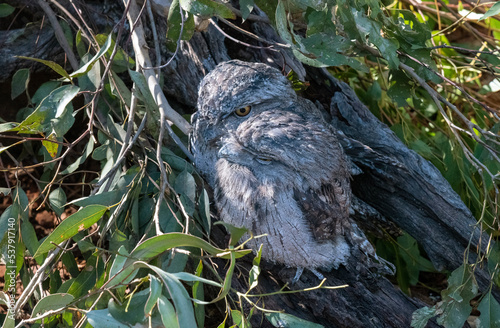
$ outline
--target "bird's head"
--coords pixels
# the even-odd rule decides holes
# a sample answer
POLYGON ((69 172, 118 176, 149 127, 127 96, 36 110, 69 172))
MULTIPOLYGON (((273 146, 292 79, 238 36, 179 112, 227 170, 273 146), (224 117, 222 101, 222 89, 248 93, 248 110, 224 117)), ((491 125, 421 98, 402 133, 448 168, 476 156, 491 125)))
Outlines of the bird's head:
POLYGON ((290 106, 296 101, 297 97, 287 78, 282 75, 280 71, 267 65, 259 63, 248 63, 237 60, 232 60, 220 64, 205 77, 200 84, 197 108, 198 112, 194 115, 194 120, 202 119, 214 127, 228 129, 236 129, 239 124, 254 115, 267 110, 277 108, 284 108, 290 106))

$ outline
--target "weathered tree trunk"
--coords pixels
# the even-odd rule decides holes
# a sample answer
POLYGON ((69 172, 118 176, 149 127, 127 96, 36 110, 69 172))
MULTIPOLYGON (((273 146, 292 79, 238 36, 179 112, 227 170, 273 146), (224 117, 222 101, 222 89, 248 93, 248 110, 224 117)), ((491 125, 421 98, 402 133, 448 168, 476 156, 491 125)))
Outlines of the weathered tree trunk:
MULTIPOLYGON (((437 269, 453 270, 462 264, 464 251, 468 246, 473 232, 472 249, 477 246, 480 235, 474 228, 476 222, 467 208, 434 166, 406 147, 390 130, 386 125, 377 120, 359 100, 347 85, 336 80, 323 70, 305 67, 286 51, 280 53, 266 49, 249 48, 227 39, 211 25, 206 32, 196 32, 190 42, 182 42, 181 49, 171 64, 163 70, 165 78, 164 91, 175 108, 184 113, 193 112, 196 102, 198 84, 205 74, 215 67, 217 63, 234 58, 265 62, 280 68, 291 67, 302 77, 311 81, 316 93, 321 94, 322 100, 331 98, 330 113, 333 124, 337 127, 342 144, 350 160, 361 169, 362 173, 353 177, 353 194, 372 207, 374 216, 391 222, 413 236, 422 246, 437 269)), ((322 324, 326 327, 409 327, 412 312, 423 305, 420 301, 409 298, 385 278, 368 272, 359 272, 357 263, 349 263, 348 267, 324 273, 329 286, 349 284, 347 288, 332 290, 323 289, 302 293, 286 294, 264 298, 260 304, 268 309, 285 311, 301 318, 322 324)), ((6 81, 17 69, 33 64, 11 57, 15 55, 30 56, 64 63, 64 56, 53 35, 51 27, 47 23, 43 26, 23 27, 0 31, 0 68, 0 81, 6 81), (38 48, 32 48, 38 37, 38 48)), ((278 291, 294 274, 294 270, 264 263, 258 286, 260 292, 278 291)), ((83 13, 89 22, 95 22, 96 33, 115 25, 123 9, 114 3, 109 9, 95 10, 102 4, 86 1, 92 4, 83 13)), ((273 28, 264 22, 247 21, 244 27, 268 40, 279 40, 273 28)), ((293 289, 300 289, 315 286, 320 282, 312 273, 306 272, 293 289)), ((247 288, 245 276, 234 277, 233 286, 243 292, 247 288)), ((163 18, 157 21, 158 35, 166 35, 166 26, 163 18)), ((216 229, 212 239, 220 244, 224 238, 222 231, 216 229)), ((488 285, 487 274, 479 273, 479 281, 483 288, 488 285)), ((40 9, 31 2, 25 3, 27 11, 35 12, 40 9)), ((163 45, 164 63, 171 56, 163 45)), ((22 1, 8 0, 11 5, 23 5, 22 1)), ((75 13, 72 7, 61 1, 70 12, 75 13)), ((44 66, 36 66, 40 70, 49 70, 44 66)), ((241 39, 242 35, 227 31, 241 39)), ((438 326, 430 321, 429 327, 438 326)), ((256 44, 254 40, 244 40, 256 44)), ((221 23, 223 30, 228 28, 221 23)))

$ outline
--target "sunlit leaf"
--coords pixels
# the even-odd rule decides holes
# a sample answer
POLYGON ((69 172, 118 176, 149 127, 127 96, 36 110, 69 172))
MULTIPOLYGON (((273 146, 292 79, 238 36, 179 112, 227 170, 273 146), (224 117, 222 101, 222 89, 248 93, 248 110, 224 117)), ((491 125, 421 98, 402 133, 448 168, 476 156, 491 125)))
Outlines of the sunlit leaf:
POLYGON ((17 58, 35 61, 43 64, 49 67, 55 71, 57 73, 63 77, 68 78, 66 79, 71 80, 71 78, 69 74, 58 64, 52 61, 44 60, 36 58, 23 56, 16 56, 17 58))
POLYGON ((72 85, 66 85, 61 87, 60 87, 53 91, 45 98, 43 100, 32 114, 31 114, 15 128, 11 129, 11 131, 17 131, 20 133, 44 133, 52 131, 51 120, 52 120, 63 115, 66 109, 66 107, 74 98, 78 93, 80 88, 72 85))
POLYGON ((266 313, 265 316, 268 321, 276 327, 302 328, 320 328, 324 326, 296 317, 295 316, 283 313, 278 313, 266 313))
POLYGON ((112 41, 112 33, 110 33, 106 41, 101 47, 101 48, 97 54, 85 64, 76 71, 71 74, 71 78, 73 78, 81 76, 87 73, 99 59, 101 57, 107 52, 111 45, 112 41))
POLYGON ((54 158, 57 156, 59 145, 57 142, 58 141, 56 135, 53 133, 52 133, 42 141, 42 145, 43 145, 51 157, 54 158))
POLYGON ((80 231, 87 229, 99 220, 103 215, 107 211, 108 207, 100 205, 90 205, 83 208, 63 221, 54 230, 44 241, 40 246, 34 256, 44 254, 55 248, 62 242, 74 236, 80 231))
POLYGON ((500 2, 498 2, 494 4, 493 5, 483 16, 479 18, 479 21, 483 20, 489 17, 497 15, 500 13, 500 2))
POLYGON ((190 40, 195 30, 195 25, 193 13, 189 13, 185 19, 183 27, 182 24, 182 18, 180 13, 179 0, 173 0, 169 10, 167 21, 168 30, 167 31, 167 37, 168 41, 167 45, 170 51, 174 51, 177 46, 177 42, 182 29, 182 35, 181 40, 190 40))
POLYGON ((226 5, 209 0, 179 0, 181 7, 185 10, 193 14, 201 16, 205 18, 209 18, 213 16, 217 16, 225 18, 235 19, 235 15, 226 5))

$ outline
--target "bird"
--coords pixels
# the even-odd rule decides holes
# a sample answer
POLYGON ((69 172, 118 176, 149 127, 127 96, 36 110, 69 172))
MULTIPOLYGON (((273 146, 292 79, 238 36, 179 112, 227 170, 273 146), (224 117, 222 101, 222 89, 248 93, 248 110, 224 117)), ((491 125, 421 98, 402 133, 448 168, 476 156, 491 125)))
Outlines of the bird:
POLYGON ((324 119, 321 113, 312 102, 296 95, 289 81, 276 69, 261 63, 250 63, 234 60, 220 64, 203 79, 199 89, 197 111, 192 117, 193 130, 190 136, 190 146, 195 159, 195 166, 214 189, 216 207, 222 221, 249 230, 253 236, 261 236, 247 240, 246 245, 256 251, 262 243, 262 258, 274 263, 298 269, 294 281, 298 279, 305 267, 321 277, 317 270, 335 270, 341 265, 347 266, 351 260, 386 264, 376 256, 374 249, 364 234, 349 216, 351 200, 350 175, 349 163, 337 138, 335 129, 324 119))

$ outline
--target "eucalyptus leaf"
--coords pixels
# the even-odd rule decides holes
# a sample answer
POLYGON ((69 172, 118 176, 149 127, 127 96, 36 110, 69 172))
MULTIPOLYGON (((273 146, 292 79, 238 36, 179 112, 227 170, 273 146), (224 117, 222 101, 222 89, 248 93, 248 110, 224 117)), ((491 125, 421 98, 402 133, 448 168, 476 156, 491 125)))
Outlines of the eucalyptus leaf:
POLYGON ((498 301, 493 297, 491 290, 490 290, 481 300, 477 309, 481 313, 478 319, 479 325, 478 323, 478 328, 500 328, 500 305, 498 301))
POLYGON ((13 13, 15 9, 15 8, 6 3, 2 3, 1 5, 0 3, 0 18, 2 17, 6 17, 13 13))
POLYGON ((180 327, 179 322, 177 318, 176 312, 173 306, 169 300, 164 296, 160 296, 158 300, 158 307, 164 327, 169 327, 176 328, 180 327))
POLYGON ((494 4, 493 5, 481 18, 480 16, 479 21, 483 20, 492 16, 498 15, 500 12, 500 2, 498 2, 494 4))
POLYGON ((108 207, 101 205, 88 205, 67 218, 58 225, 54 230, 43 242, 38 249, 34 257, 44 254, 55 248, 62 242, 76 235, 79 231, 87 229, 99 220, 108 209, 108 207))
POLYGON ((43 64, 49 67, 55 71, 57 73, 63 77, 69 80, 71 80, 71 78, 69 74, 58 64, 52 61, 44 60, 31 57, 21 56, 16 56, 17 58, 35 61, 43 64))
POLYGON ((200 16, 204 18, 209 18, 215 16, 232 19, 236 18, 235 14, 225 5, 214 1, 208 0, 179 0, 180 6, 185 10, 195 15, 200 16))
POLYGON ((89 323, 95 328, 107 328, 111 327, 116 328, 128 328, 131 326, 127 324, 123 324, 117 320, 110 314, 108 309, 104 309, 102 310, 93 310, 86 313, 87 318, 89 323))
POLYGON ((304 320, 289 314, 273 312, 274 313, 265 313, 265 316, 268 321, 276 327, 302 328, 321 328, 325 326, 304 320))
POLYGON ((14 75, 13 74, 11 85, 11 99, 15 99, 25 91, 28 85, 30 76, 30 70, 26 68, 18 70, 14 75))
POLYGON ((244 21, 248 18, 254 7, 254 1, 252 0, 240 0, 239 3, 243 21, 244 21))
POLYGON ((93 66, 99 59, 101 57, 108 51, 112 43, 112 33, 110 33, 107 38, 106 41, 101 47, 98 53, 93 57, 85 64, 76 71, 71 74, 71 78, 73 78, 85 75, 93 66))
POLYGON ((150 274, 149 277, 150 285, 149 290, 150 294, 144 307, 144 312, 147 314, 151 314, 154 307, 158 301, 162 293, 162 285, 160 280, 153 275, 150 274))
POLYGON ((72 295, 65 293, 58 293, 56 294, 48 295, 42 298, 35 306, 32 311, 32 316, 37 316, 45 312, 50 311, 55 311, 65 307, 66 306, 71 303, 75 299, 72 295))
POLYGON ((72 101, 79 91, 79 87, 71 85, 65 85, 52 91, 46 98, 44 98, 35 111, 16 127, 10 130, 13 131, 17 131, 20 133, 30 133, 32 134, 52 132, 51 120, 58 117, 62 116, 66 110, 67 105, 72 101))

